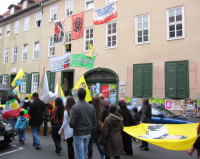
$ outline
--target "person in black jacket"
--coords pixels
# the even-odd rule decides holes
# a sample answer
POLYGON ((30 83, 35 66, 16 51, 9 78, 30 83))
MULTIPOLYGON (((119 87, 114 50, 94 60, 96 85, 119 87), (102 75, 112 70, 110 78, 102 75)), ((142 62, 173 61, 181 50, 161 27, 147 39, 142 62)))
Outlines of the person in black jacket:
POLYGON ((38 96, 38 93, 33 93, 32 97, 31 97, 34 101, 32 103, 28 112, 28 113, 30 116, 29 120, 29 124, 31 127, 31 129, 33 137, 33 146, 37 147, 35 148, 39 150, 41 149, 41 145, 38 135, 40 128, 41 124, 42 126, 43 118, 43 113, 45 109, 45 103, 40 100, 38 96))
POLYGON ((31 103, 28 99, 28 97, 25 97, 25 99, 24 103, 22 107, 23 108, 27 110, 30 108, 31 104, 31 103))
MULTIPOLYGON (((119 107, 120 107, 117 112, 122 115, 123 119, 123 125, 126 126, 133 126, 134 124, 134 122, 129 110, 128 110, 126 106, 127 106, 125 102, 122 100, 120 100, 119 103, 119 107)), ((131 136, 125 132, 123 130, 122 132, 122 136, 124 148, 124 150, 126 154, 131 156, 133 155, 132 142, 132 136, 131 136)))
MULTIPOLYGON (((100 121, 104 123, 105 118, 109 115, 109 107, 110 107, 110 102, 109 99, 106 99, 104 100, 104 110, 103 111, 101 111, 102 113, 101 113, 100 121)), ((103 102, 101 101, 101 102, 103 102)), ((102 103, 101 104, 102 104, 102 103)))
MULTIPOLYGON (((143 104, 141 110, 140 109, 139 113, 141 117, 140 124, 143 123, 151 123, 151 119, 152 115, 151 110, 151 106, 149 102, 149 99, 147 98, 143 98, 143 104)), ((140 149, 145 151, 149 151, 148 142, 142 141, 142 145, 139 147, 140 149)))

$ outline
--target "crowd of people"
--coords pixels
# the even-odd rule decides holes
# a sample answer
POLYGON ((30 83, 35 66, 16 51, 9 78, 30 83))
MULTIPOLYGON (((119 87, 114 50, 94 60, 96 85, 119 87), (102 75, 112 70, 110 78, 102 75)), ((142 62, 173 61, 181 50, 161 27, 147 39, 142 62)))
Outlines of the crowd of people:
MULTIPOLYGON (((55 106, 45 103, 39 99, 38 93, 33 93, 32 97, 33 101, 31 104, 27 97, 22 107, 28 110, 28 114, 30 115, 29 122, 22 111, 20 111, 19 116, 7 120, 12 123, 13 128, 18 131, 18 137, 21 144, 25 144, 25 128, 31 126, 31 130, 33 138, 33 145, 37 150, 41 150, 41 144, 38 135, 40 130, 40 126, 44 123, 44 136, 47 136, 47 124, 50 120, 52 137, 55 147, 55 151, 58 155, 62 151, 61 140, 61 134, 63 134, 63 139, 67 141, 69 159, 74 159, 76 154, 77 159, 84 159, 87 151, 87 158, 92 159, 93 153, 93 143, 95 143, 102 159, 110 159, 110 157, 114 157, 116 159, 120 159, 120 156, 124 153, 131 156, 133 155, 132 141, 134 138, 125 132, 123 131, 123 127, 134 126, 143 123, 151 123, 151 106, 149 103, 149 99, 144 98, 142 107, 139 112, 135 106, 133 109, 133 114, 131 114, 126 105, 125 101, 121 100, 118 103, 119 108, 114 104, 110 104, 109 100, 104 98, 103 94, 93 97, 89 103, 85 101, 86 93, 85 89, 80 88, 77 94, 80 101, 76 102, 73 96, 71 96, 70 92, 65 91, 65 98, 63 101, 59 96, 55 100, 55 106), (52 113, 48 113, 50 109, 52 113)), ((21 102, 12 95, 7 97, 3 96, 1 100, 1 104, 5 104, 9 100, 15 99, 19 102, 21 102)), ((200 138, 198 138, 197 142, 188 150, 188 154, 191 155, 195 149, 198 149, 200 138)), ((148 143, 142 140, 142 144, 139 148, 145 151, 149 151, 148 143)), ((2 107, 0 107, 0 116, 3 111, 2 107)))

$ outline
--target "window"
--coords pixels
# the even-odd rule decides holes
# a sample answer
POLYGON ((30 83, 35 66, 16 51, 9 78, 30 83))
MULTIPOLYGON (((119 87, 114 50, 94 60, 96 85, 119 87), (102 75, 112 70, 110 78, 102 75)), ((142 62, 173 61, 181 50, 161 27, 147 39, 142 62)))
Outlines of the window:
POLYGON ((28 44, 24 44, 22 48, 22 61, 27 61, 28 48, 28 44))
POLYGON ((8 53, 9 49, 5 49, 4 52, 4 64, 8 63, 8 53))
POLYGON ((6 27, 6 37, 9 37, 10 35, 10 25, 9 23, 6 27))
POLYGON ((182 99, 189 98, 189 74, 188 61, 177 61, 173 62, 166 62, 165 65, 165 97, 168 98, 173 98, 182 99))
POLYGON ((73 15, 73 0, 66 0, 65 4, 66 6, 65 5, 66 9, 66 17, 69 16, 73 15))
POLYGON ((2 27, 0 27, 0 40, 2 37, 2 27))
POLYGON ((90 43, 93 47, 94 43, 93 45, 94 36, 93 38, 93 32, 94 28, 93 27, 91 28, 86 28, 84 31, 84 51, 89 51, 90 49, 90 43))
POLYGON ((149 43, 149 37, 150 29, 149 31, 150 25, 150 15, 148 14, 144 15, 137 16, 135 19, 136 21, 135 25, 136 31, 135 36, 136 34, 135 42, 136 40, 136 44, 147 43, 149 43))
POLYGON ((57 18, 57 5, 54 5, 50 7, 50 22, 55 21, 57 18))
POLYGON ((152 64, 134 64, 133 67, 133 96, 138 97, 152 97, 152 68, 152 64))
POLYGON ((42 13, 40 12, 36 14, 35 25, 36 29, 37 28, 41 26, 41 17, 42 13))
POLYGON ((15 21, 14 34, 18 34, 19 32, 19 20, 17 21, 15 21))
POLYGON ((10 14, 14 14, 14 8, 13 6, 10 10, 10 14))
POLYGON ((90 10, 94 8, 94 0, 85 0, 85 10, 90 10))
POLYGON ((153 108, 151 108, 152 112, 152 116, 154 117, 158 117, 159 114, 161 114, 159 111, 153 108))
POLYGON ((167 38, 168 40, 173 39, 184 38, 185 36, 184 31, 185 33, 184 18, 184 7, 182 6, 183 7, 172 8, 167 10, 167 38))
POLYGON ((34 44, 33 57, 34 60, 39 59, 39 42, 35 42, 34 44))
POLYGON ((22 80, 23 82, 21 85, 21 92, 26 93, 26 75, 25 73, 22 80))
POLYGON ((106 0, 106 3, 109 4, 117 0, 106 0))
POLYGON ((26 17, 24 20, 24 31, 28 31, 29 29, 29 23, 30 17, 26 17))
POLYGON ((54 41, 54 37, 50 37, 49 40, 49 44, 48 57, 54 56, 55 54, 55 50, 54 41))
POLYGON ((12 61, 13 62, 17 62, 17 55, 18 47, 16 46, 14 47, 13 48, 12 61))
POLYGON ((110 22, 112 23, 108 23, 106 26, 106 31, 107 29, 106 34, 106 48, 112 48, 117 46, 117 22, 110 22))
POLYGON ((7 86, 8 82, 8 75, 3 75, 3 77, 2 84, 6 84, 7 86))
POLYGON ((37 92, 38 90, 38 74, 36 73, 37 74, 32 74, 32 78, 31 89, 31 93, 37 92))
POLYGON ((64 50, 64 54, 71 53, 72 49, 72 45, 71 36, 71 32, 67 32, 69 33, 65 33, 65 41, 64 50))
POLYGON ((27 1, 24 1, 22 5, 22 9, 28 8, 27 7, 27 1))

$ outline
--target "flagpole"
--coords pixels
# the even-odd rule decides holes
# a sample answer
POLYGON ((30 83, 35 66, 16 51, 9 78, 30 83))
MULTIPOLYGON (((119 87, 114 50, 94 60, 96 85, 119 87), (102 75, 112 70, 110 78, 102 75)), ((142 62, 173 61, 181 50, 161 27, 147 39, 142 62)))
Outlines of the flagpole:
POLYGON ((41 75, 40 83, 38 88, 38 92, 37 93, 39 94, 41 89, 42 88, 40 88, 43 81, 44 81, 44 77, 45 67, 43 69, 42 77, 41 75))

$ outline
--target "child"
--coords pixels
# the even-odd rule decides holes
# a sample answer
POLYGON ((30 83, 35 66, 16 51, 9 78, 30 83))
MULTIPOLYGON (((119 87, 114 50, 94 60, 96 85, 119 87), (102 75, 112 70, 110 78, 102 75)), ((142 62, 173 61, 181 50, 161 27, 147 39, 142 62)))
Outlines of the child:
POLYGON ((20 111, 20 116, 17 120, 17 122, 15 126, 15 130, 18 129, 18 133, 19 143, 24 144, 25 140, 25 128, 27 127, 28 129, 29 126, 27 118, 24 116, 24 112, 22 111, 20 111))
POLYGON ((2 116, 4 109, 4 107, 0 107, 0 118, 2 116))

